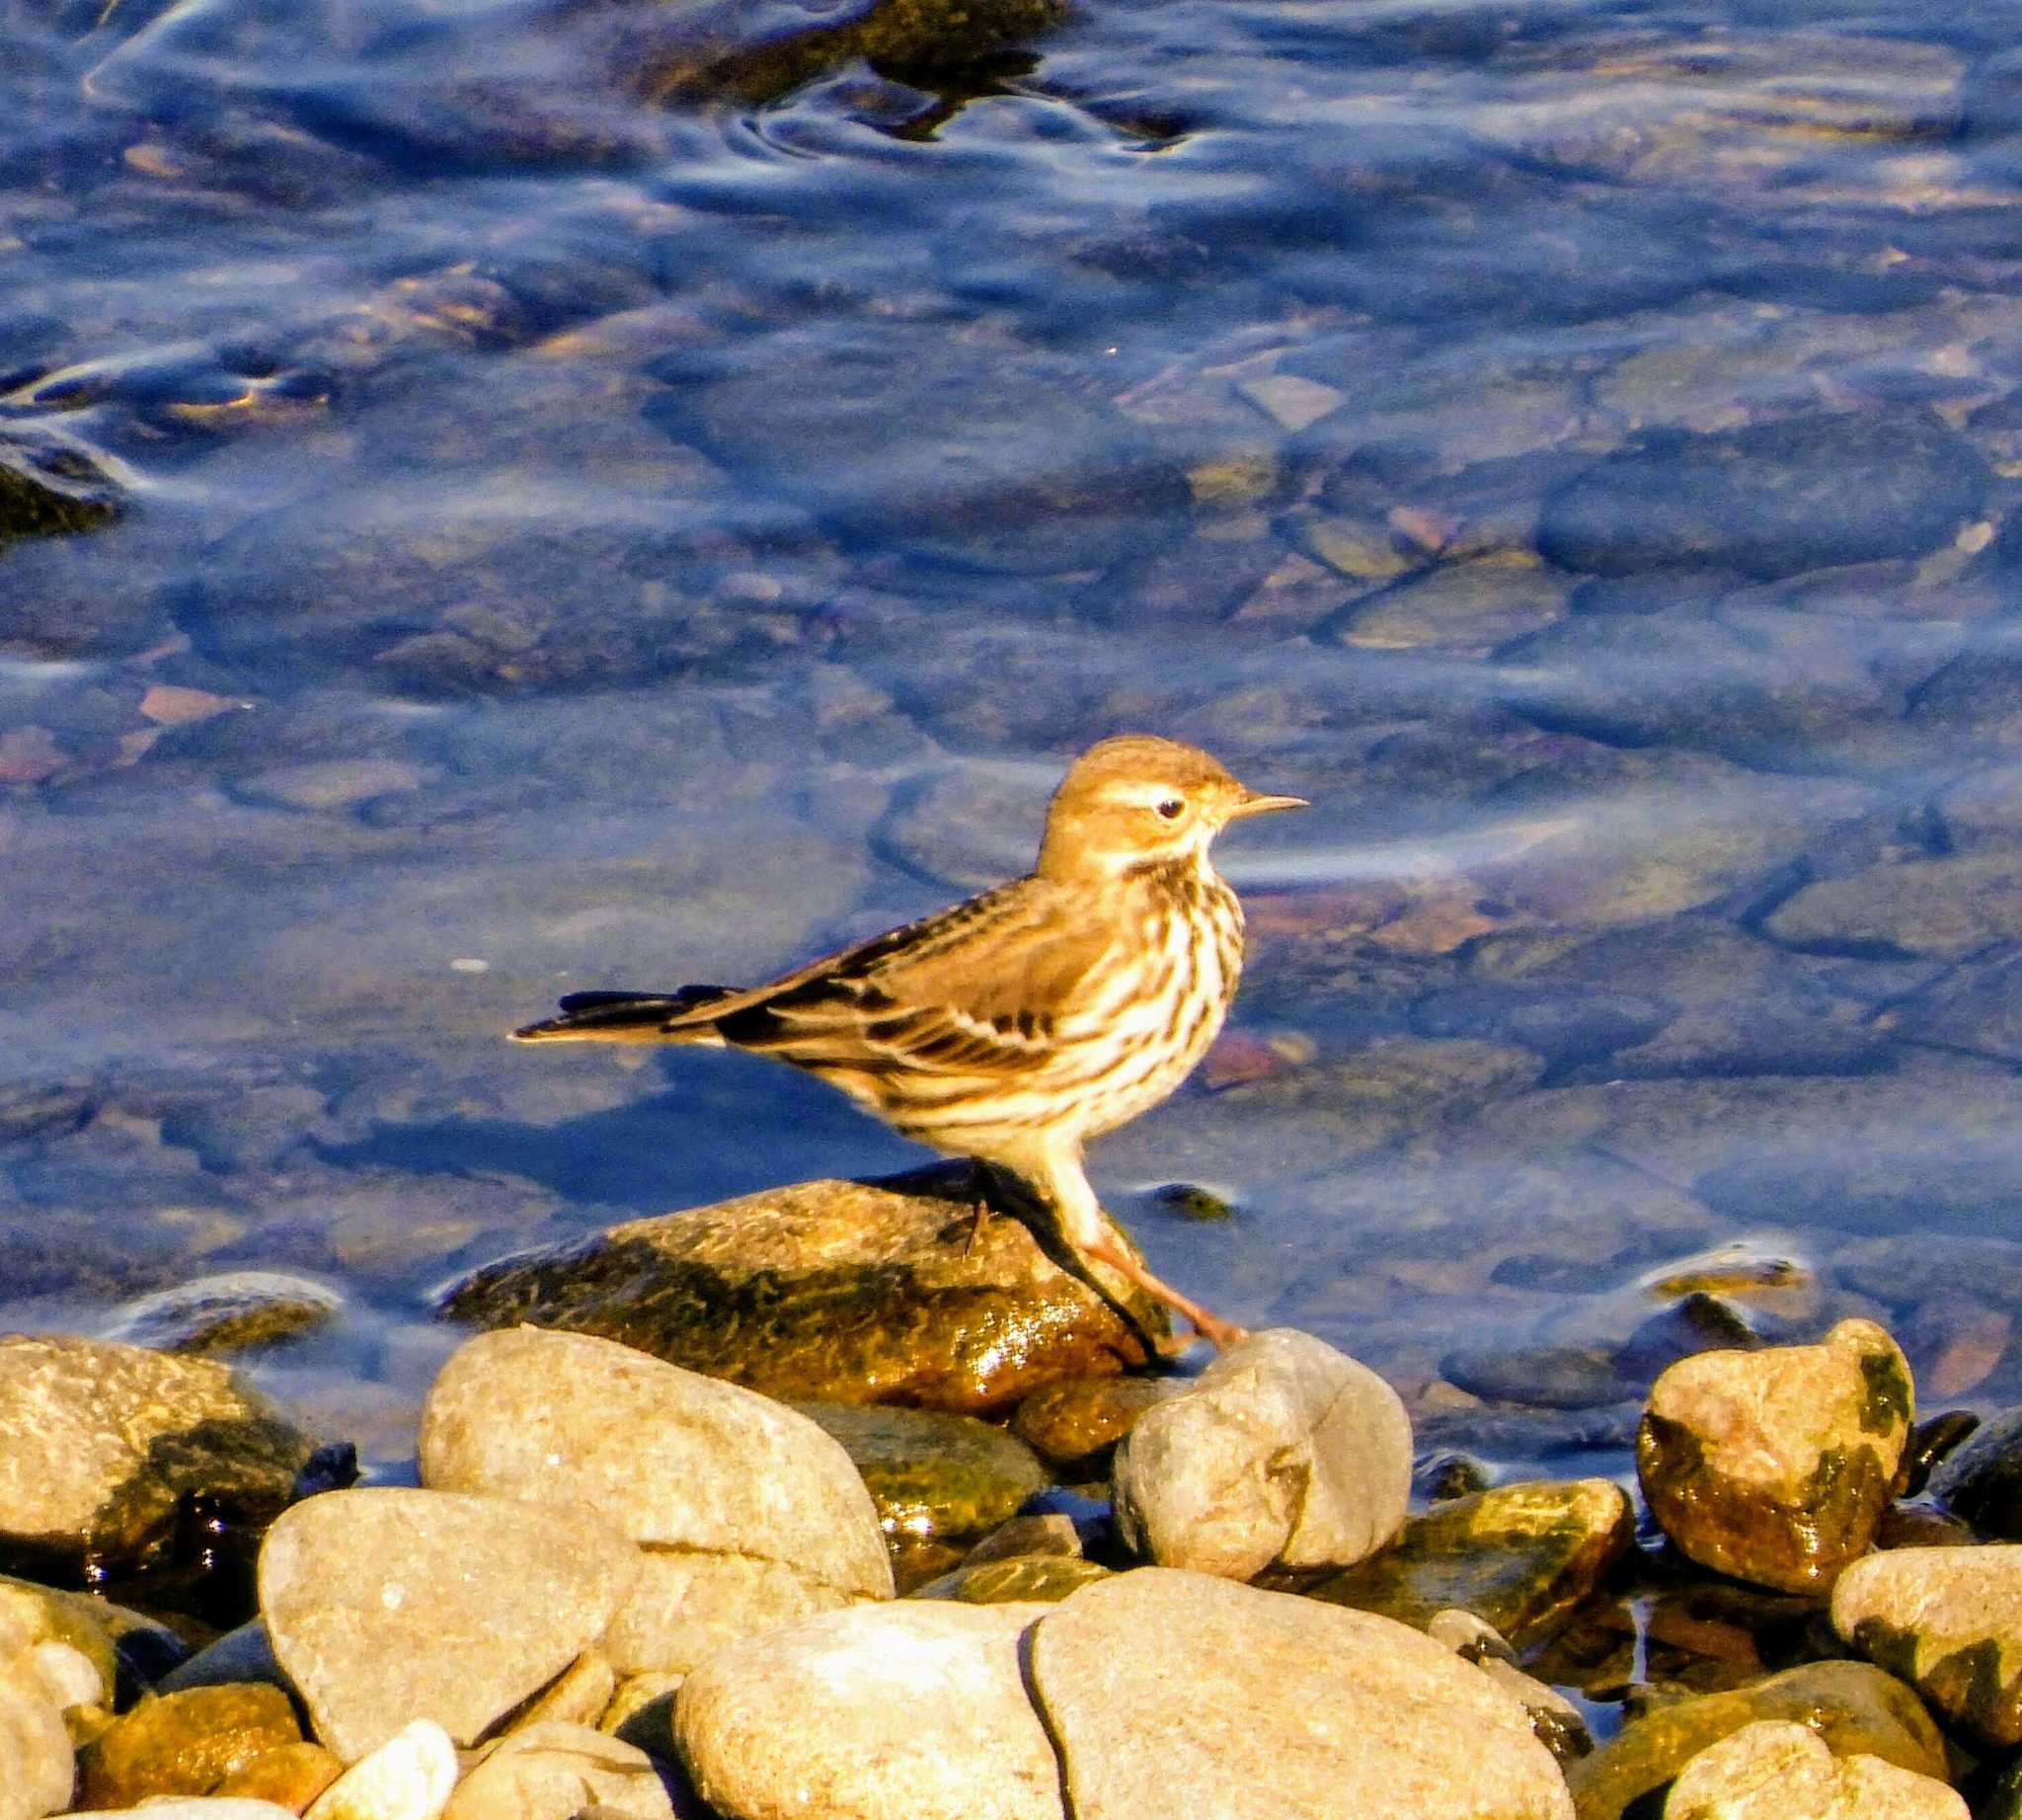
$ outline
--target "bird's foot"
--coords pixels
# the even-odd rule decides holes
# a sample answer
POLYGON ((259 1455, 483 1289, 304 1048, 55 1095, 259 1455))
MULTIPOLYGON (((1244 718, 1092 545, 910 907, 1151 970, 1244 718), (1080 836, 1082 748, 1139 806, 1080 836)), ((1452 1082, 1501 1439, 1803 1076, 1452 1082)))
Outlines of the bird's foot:
POLYGON ((1237 1324, 1220 1319, 1204 1309, 1195 1308, 1189 1311, 1189 1318, 1199 1336, 1206 1339, 1217 1352, 1224 1352, 1248 1336, 1248 1330, 1237 1324))
POLYGON ((972 1207, 970 1231, 964 1247, 965 1260, 972 1255, 979 1238, 990 1220, 992 1211, 986 1199, 978 1195, 972 1207))

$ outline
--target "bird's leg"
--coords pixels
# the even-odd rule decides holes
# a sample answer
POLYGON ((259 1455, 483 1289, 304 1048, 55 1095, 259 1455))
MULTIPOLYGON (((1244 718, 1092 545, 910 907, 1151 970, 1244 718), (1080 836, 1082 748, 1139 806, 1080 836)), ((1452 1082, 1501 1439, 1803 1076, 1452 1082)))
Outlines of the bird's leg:
POLYGON ((972 1253, 991 1217, 990 1196, 995 1185, 995 1174, 990 1164, 982 1158, 971 1158, 972 1176, 971 1194, 972 1205, 971 1231, 965 1244, 964 1255, 966 1259, 972 1253))
MULTIPOLYGON (((1061 1221, 1065 1238, 1081 1256, 1108 1265, 1182 1316, 1219 1352, 1246 1336, 1243 1328, 1219 1318, 1158 1278, 1120 1241, 1085 1175, 1078 1153, 1052 1154, 1043 1182, 1061 1221)), ((1186 1341, 1174 1342, 1171 1353, 1185 1350, 1186 1341)))

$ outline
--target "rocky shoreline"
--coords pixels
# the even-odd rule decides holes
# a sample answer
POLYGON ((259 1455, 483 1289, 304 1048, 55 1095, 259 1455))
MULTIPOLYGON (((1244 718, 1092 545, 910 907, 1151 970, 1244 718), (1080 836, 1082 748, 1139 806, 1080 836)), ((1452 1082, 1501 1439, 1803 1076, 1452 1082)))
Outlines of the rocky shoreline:
POLYGON ((189 1300, 209 1316, 160 1345, 19 1335, 0 1339, 0 1548, 21 1576, 0 1581, 0 1820, 129 1809, 198 1820, 1050 1820, 1170 1815, 1514 1820, 2017 1820, 2022 1789, 2022 1418, 1917 1420, 1909 1365, 1880 1324, 1845 1318, 1811 1343, 1689 1348, 1656 1375, 1635 1432, 1640 1503, 1611 1478, 1502 1482, 1463 1455, 1415 1460, 1412 1415, 1384 1379, 1306 1332, 1259 1331, 1193 1378, 1144 1375, 1158 1317, 1069 1274, 1019 1221, 977 1220, 949 1176, 883 1185, 814 1184, 627 1227, 472 1274, 442 1302, 481 1330, 449 1356, 425 1399, 413 1484, 349 1484, 344 1450, 205 1351, 203 1334, 258 1335, 250 1309, 189 1300), (144 1590, 196 1517, 253 1562, 241 1622, 221 1633, 76 1589, 118 1581, 144 1590), (1625 1598, 1644 1613, 1628 1674, 1607 1628, 1625 1598))

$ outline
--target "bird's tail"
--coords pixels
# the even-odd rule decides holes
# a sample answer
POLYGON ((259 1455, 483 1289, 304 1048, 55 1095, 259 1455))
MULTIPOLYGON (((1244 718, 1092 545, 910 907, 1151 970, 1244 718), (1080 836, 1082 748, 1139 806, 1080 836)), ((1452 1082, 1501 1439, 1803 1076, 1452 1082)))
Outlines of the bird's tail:
POLYGON ((559 1001, 560 1015, 512 1031, 511 1039, 518 1042, 573 1041, 708 1043, 720 1041, 707 1017, 690 1019, 694 1012, 730 994, 730 989, 710 986, 688 986, 669 995, 619 991, 588 991, 570 994, 559 1001))

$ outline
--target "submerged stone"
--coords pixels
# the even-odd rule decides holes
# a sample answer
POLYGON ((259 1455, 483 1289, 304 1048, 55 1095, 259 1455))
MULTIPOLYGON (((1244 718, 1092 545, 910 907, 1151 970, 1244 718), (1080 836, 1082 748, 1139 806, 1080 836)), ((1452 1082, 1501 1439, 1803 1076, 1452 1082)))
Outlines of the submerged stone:
POLYGON ((1050 1381, 1120 1371, 1148 1359, 1146 1339, 1170 1332, 1164 1313, 1135 1291, 1112 1303, 1052 1261, 1050 1234, 1044 1245, 1020 1219, 999 1214, 978 1227, 971 1171, 957 1167, 873 1184, 821 1180, 611 1227, 585 1243, 486 1266, 450 1289, 439 1306, 450 1317, 494 1328, 522 1321, 595 1334, 783 1399, 908 1403, 974 1414, 997 1413, 1050 1381))
POLYGON ((19 537, 68 533, 98 528, 114 518, 118 508, 112 485, 86 450, 64 439, 15 427, 0 441, 0 547, 19 537))
POLYGON ((1909 1369, 1890 1337, 1872 1321, 1843 1320, 1817 1346, 1699 1353, 1669 1368, 1654 1385, 1638 1439, 1637 1471, 1653 1514, 1678 1548, 1696 1562, 1735 1577, 1792 1592, 1824 1586, 1868 1548, 1887 1504, 1914 1414, 1909 1369))
POLYGON ((1409 1521, 1396 1544, 1381 1553, 1309 1589, 1312 1598, 1381 1614, 1423 1628, 1440 1612, 1459 1607, 1477 1616, 1520 1649, 1527 1646, 1591 1594, 1633 1542, 1633 1518, 1627 1494, 1609 1479, 1588 1479, 1566 1483, 1542 1482, 1508 1485, 1447 1501, 1409 1521))

